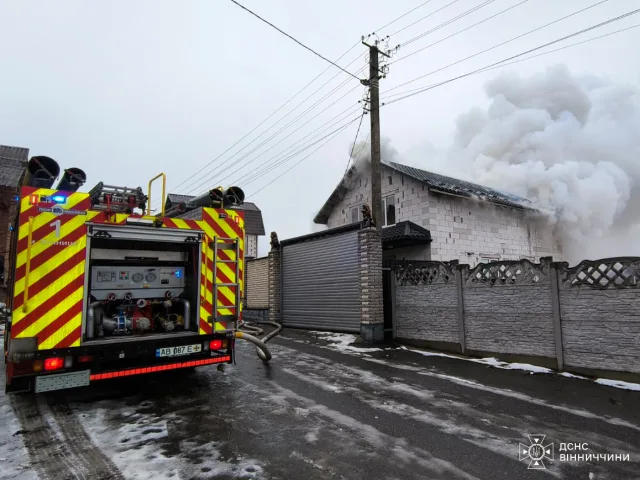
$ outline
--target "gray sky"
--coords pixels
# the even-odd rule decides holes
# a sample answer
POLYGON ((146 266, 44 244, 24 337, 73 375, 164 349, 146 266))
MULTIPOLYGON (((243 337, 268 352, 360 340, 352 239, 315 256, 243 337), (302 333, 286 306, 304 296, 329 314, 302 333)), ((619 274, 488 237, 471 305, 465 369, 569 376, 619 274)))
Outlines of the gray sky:
MULTIPOLYGON (((78 166, 88 173, 88 189, 98 182, 145 186, 149 178, 162 170, 168 174, 170 192, 197 193, 234 179, 250 195, 309 153, 310 149, 250 183, 245 182, 276 155, 361 99, 364 88, 354 79, 283 132, 240 161, 251 150, 350 77, 342 73, 288 117, 236 156, 232 156, 340 71, 333 67, 253 134, 179 188, 174 188, 220 155, 329 65, 227 0, 193 0, 181 2, 163 0, 92 2, 77 0, 40 1, 24 0, 0 0, 0 59, 0 144, 28 147, 32 154, 46 154, 58 160, 62 167, 78 166), (354 87, 358 87, 332 106, 328 106, 354 87), (307 125, 283 140, 290 133, 310 119, 307 125)), ((309 2, 290 0, 246 0, 242 3, 325 56, 335 60, 367 34, 420 4, 423 0, 329 0, 309 2)), ((358 123, 354 124, 286 175, 250 199, 263 210, 267 232, 259 253, 266 254, 269 231, 276 230, 281 239, 312 232, 312 218, 343 175, 358 123)), ((487 107, 483 84, 498 74, 496 70, 460 80, 381 109, 381 130, 401 154, 427 142, 442 147, 449 145, 457 116, 475 106, 487 107)), ((389 89, 592 4, 598 0, 533 0, 390 67, 389 76, 381 82, 382 94, 389 89)), ((508 67, 526 76, 558 63, 565 63, 573 73, 602 75, 618 82, 640 83, 639 28, 508 67)), ((638 0, 610 0, 593 9, 393 91, 406 91, 460 75, 639 7, 638 0)), ((515 0, 498 0, 399 50, 395 60, 519 2, 515 0)), ((461 0, 391 38, 390 45, 397 45, 483 3, 479 0, 461 0)), ((379 33, 389 35, 452 1, 433 0, 379 33)), ((639 14, 550 48, 561 46, 639 23, 639 14)), ((344 66, 366 50, 360 44, 339 62, 344 66)), ((348 67, 351 72, 365 66, 364 56, 348 67)), ((359 138, 364 139, 369 128, 367 116, 359 138)), ((428 157, 419 166, 429 170, 428 157)), ((299 148, 318 137, 309 137, 299 148)))

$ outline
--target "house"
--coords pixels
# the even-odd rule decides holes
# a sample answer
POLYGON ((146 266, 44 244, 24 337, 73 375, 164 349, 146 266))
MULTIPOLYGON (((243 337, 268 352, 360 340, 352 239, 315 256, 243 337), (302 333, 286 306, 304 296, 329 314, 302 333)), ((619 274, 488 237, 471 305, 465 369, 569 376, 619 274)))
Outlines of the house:
POLYGON ((9 255, 12 235, 11 226, 16 213, 17 203, 14 198, 19 192, 20 185, 27 166, 29 150, 25 148, 0 145, 0 285, 5 285, 7 280, 7 275, 10 263, 9 255))
MULTIPOLYGON (((258 237, 265 235, 265 231, 263 219, 261 211, 254 203, 247 202, 229 209, 244 212, 245 225, 245 259, 257 258, 258 254, 258 237)), ((173 206, 182 202, 187 202, 196 196, 173 194, 168 194, 165 205, 166 210, 173 206)))
MULTIPOLYGON (((426 260, 448 261, 454 260, 474 266, 479 263, 526 258, 532 261, 539 261, 540 257, 551 256, 556 260, 562 260, 561 247, 552 228, 543 216, 532 207, 530 201, 493 189, 394 162, 382 161, 383 255, 385 259, 426 260)), ((350 169, 314 218, 314 222, 332 228, 362 220, 361 205, 370 203, 370 170, 359 166, 350 169)))

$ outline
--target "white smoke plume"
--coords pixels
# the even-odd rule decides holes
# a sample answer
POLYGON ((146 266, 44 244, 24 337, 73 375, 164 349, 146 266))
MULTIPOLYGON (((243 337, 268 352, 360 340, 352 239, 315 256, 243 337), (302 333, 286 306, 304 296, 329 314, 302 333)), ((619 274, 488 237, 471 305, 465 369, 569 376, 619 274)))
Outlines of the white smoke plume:
MULTIPOLYGON (((640 90, 635 86, 615 84, 600 78, 572 75, 565 66, 554 66, 539 74, 524 78, 512 73, 500 75, 486 84, 485 91, 491 102, 487 110, 475 108, 458 117, 453 145, 445 151, 435 155, 432 147, 423 153, 422 160, 407 162, 416 167, 463 179, 528 198, 555 224, 562 240, 565 260, 574 263, 586 258, 598 258, 627 255, 640 255, 640 90)), ((383 159, 395 156, 388 145, 383 148, 383 159)))

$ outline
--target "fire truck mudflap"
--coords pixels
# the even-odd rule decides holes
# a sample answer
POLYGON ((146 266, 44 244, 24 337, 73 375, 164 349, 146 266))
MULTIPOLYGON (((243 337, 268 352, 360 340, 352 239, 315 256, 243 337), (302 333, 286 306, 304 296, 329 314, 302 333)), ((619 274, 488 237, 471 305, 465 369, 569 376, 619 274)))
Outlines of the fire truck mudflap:
POLYGON ((11 283, 11 313, 5 335, 6 391, 28 390, 42 392, 85 386, 102 380, 234 362, 235 331, 240 320, 244 253, 244 221, 242 213, 231 208, 243 201, 244 195, 238 187, 214 189, 194 199, 184 208, 154 216, 149 214, 151 182, 146 196, 140 188, 114 187, 100 183, 87 194, 76 191, 83 182, 69 182, 69 175, 78 175, 79 169, 67 169, 56 189, 50 188, 55 180, 42 175, 42 169, 50 172, 53 160, 46 157, 33 157, 21 191, 12 247, 14 262, 11 283), (136 207, 144 212, 135 214, 136 207))

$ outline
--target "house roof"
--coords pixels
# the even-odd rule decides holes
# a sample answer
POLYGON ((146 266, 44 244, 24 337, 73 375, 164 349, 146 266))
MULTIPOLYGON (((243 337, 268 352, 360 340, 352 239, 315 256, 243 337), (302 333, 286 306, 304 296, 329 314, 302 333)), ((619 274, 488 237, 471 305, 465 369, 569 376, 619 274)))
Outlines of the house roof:
MULTIPOLYGON (((245 202, 242 204, 229 209, 232 210, 244 211, 245 229, 247 235, 265 235, 265 229, 261 211, 253 202, 245 202)), ((196 197, 190 195, 172 194, 168 194, 166 199, 165 208, 167 209, 176 204, 183 202, 187 202, 196 197)))
POLYGON ((25 148, 0 145, 0 186, 4 186, 15 187, 19 186, 27 165, 29 150, 25 148))
MULTIPOLYGON (((456 195, 469 198, 475 198, 492 203, 519 209, 531 209, 531 201, 508 193, 451 177, 442 175, 393 162, 382 160, 382 165, 425 184, 432 191, 456 195)), ((327 222, 330 214, 333 209, 341 200, 348 189, 348 180, 356 174, 355 168, 351 167, 327 200, 314 219, 315 223, 323 224, 327 222)))
POLYGON ((394 243, 400 241, 416 243, 430 243, 432 240, 430 231, 410 221, 403 221, 388 227, 382 228, 382 239, 383 243, 394 243))

